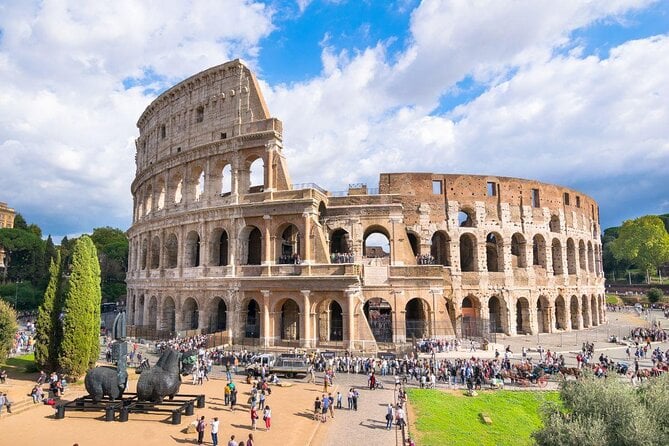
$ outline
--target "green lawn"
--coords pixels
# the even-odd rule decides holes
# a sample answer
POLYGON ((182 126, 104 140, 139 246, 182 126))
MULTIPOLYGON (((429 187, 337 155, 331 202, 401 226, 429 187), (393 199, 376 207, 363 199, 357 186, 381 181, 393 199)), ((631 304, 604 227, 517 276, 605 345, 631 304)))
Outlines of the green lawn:
POLYGON ((456 445, 497 446, 510 445, 508 446, 532 445, 531 433, 540 427, 539 409, 544 401, 559 401, 558 392, 509 391, 482 391, 475 397, 464 396, 464 392, 447 393, 431 390, 409 389, 407 395, 416 415, 415 424, 417 432, 413 432, 420 446, 456 445), (492 420, 492 425, 486 425, 482 420, 480 413, 486 413, 492 420))
POLYGON ((29 354, 8 358, 2 366, 4 368, 9 372, 22 373, 33 373, 37 370, 34 361, 34 353, 29 353, 29 354))

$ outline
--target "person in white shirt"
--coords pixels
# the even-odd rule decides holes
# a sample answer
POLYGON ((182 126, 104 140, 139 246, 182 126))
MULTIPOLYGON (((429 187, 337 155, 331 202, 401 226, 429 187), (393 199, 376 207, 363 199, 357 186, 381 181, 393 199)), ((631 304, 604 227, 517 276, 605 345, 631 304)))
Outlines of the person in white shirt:
POLYGON ((218 440, 219 422, 218 417, 214 417, 210 424, 211 424, 211 434, 213 446, 217 446, 218 444, 218 440))

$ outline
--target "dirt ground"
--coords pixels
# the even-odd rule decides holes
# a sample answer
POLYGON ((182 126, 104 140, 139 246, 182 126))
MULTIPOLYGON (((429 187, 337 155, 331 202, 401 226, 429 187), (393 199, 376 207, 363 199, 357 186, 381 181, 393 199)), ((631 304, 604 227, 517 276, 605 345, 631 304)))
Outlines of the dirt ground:
MULTIPOLYGON (((71 446, 76 443, 80 446, 110 446, 135 444, 143 446, 181 444, 196 444, 197 433, 183 433, 188 424, 204 415, 207 423, 216 416, 220 419, 219 445, 226 445, 232 434, 238 440, 247 440, 249 433, 253 433, 256 445, 306 446, 318 429, 327 429, 326 425, 314 423, 309 409, 316 395, 321 395, 317 387, 297 382, 291 387, 272 386, 272 394, 265 400, 272 410, 272 426, 270 431, 266 431, 261 417, 258 421, 258 431, 250 430, 249 404, 245 404, 250 393, 250 385, 237 381, 240 403, 233 413, 223 405, 225 379, 212 379, 200 387, 186 382, 182 383, 180 394, 206 394, 206 408, 196 409, 194 416, 183 416, 181 425, 171 425, 168 416, 131 414, 128 422, 105 422, 103 413, 66 411, 65 419, 59 420, 54 419, 55 410, 48 406, 41 405, 21 413, 0 419, 0 444, 30 446, 34 445, 71 446)), ((13 396, 14 401, 27 395, 34 382, 11 380, 1 390, 13 396)), ((71 386, 66 393, 63 399, 72 399, 86 393, 82 386, 71 386)), ((208 424, 205 436, 205 444, 211 444, 210 428, 208 424)), ((134 391, 137 376, 131 373, 130 391, 134 391)))

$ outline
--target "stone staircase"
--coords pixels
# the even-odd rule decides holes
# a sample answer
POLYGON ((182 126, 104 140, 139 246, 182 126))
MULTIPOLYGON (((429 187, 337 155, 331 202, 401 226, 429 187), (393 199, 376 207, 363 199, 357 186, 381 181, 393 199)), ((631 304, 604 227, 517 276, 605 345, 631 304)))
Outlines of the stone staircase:
POLYGON ((21 413, 39 406, 42 403, 34 403, 32 397, 14 398, 13 399, 10 394, 10 399, 12 403, 11 407, 12 413, 8 413, 6 407, 2 407, 2 411, 0 414, 0 420, 21 413))

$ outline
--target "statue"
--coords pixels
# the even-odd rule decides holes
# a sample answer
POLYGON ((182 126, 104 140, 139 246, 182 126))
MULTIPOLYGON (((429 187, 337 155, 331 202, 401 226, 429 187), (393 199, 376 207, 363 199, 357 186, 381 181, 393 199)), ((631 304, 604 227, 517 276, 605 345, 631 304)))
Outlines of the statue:
POLYGON ((88 371, 85 377, 85 387, 94 402, 100 402, 104 396, 109 396, 110 400, 113 401, 121 396, 126 388, 128 378, 128 374, 126 369, 127 361, 127 345, 125 341, 126 331, 126 319, 125 312, 121 312, 116 317, 113 324, 113 335, 115 340, 112 345, 113 358, 116 362, 116 368, 105 366, 95 368, 88 371))
POLYGON ((162 354, 154 366, 142 372, 137 384, 137 396, 140 401, 151 401, 160 404, 166 395, 171 399, 178 393, 181 383, 180 367, 182 354, 172 349, 167 349, 162 354))

